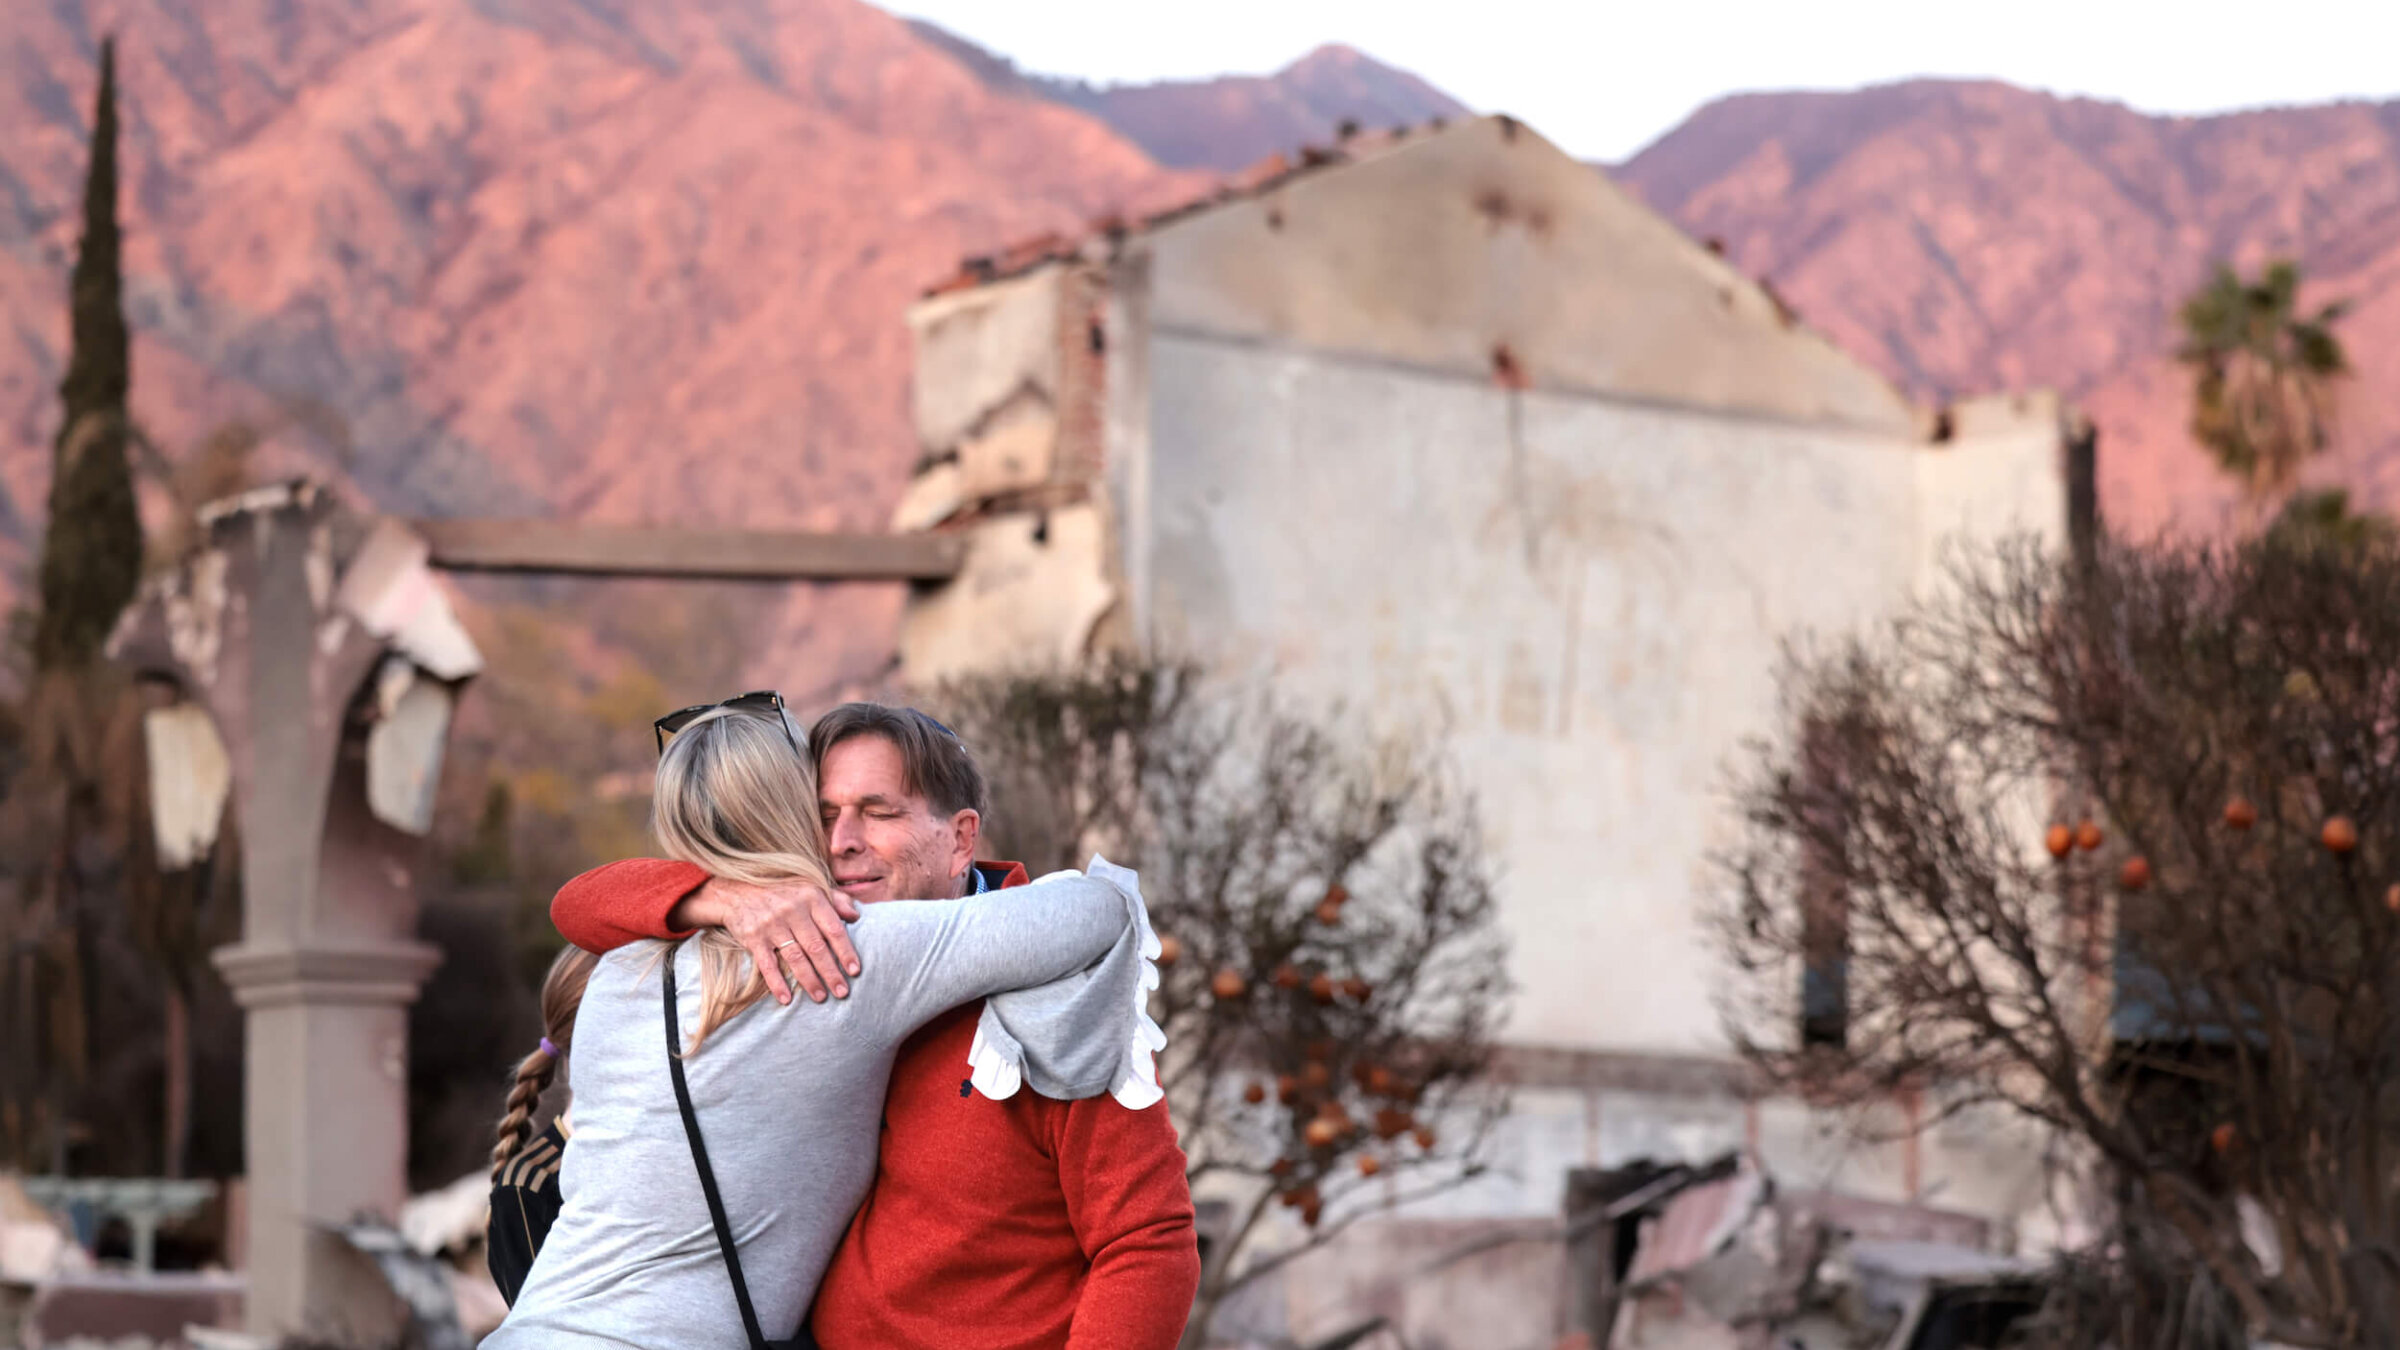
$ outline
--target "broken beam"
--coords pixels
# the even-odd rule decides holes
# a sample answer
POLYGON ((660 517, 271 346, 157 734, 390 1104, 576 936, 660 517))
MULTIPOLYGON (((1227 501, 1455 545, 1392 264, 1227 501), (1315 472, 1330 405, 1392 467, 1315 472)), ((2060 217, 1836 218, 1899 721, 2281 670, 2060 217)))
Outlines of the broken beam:
POLYGON ((452 570, 754 580, 947 580, 959 573, 965 540, 953 535, 751 531, 605 525, 534 519, 418 519, 410 524, 430 544, 432 564, 452 570))

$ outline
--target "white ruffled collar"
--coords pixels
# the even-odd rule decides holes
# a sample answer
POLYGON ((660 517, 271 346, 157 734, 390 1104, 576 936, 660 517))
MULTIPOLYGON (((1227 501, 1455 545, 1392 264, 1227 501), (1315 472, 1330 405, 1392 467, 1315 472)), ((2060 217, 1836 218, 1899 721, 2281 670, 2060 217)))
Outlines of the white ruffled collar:
MULTIPOLYGON (((1094 855, 1085 875, 1114 883, 1125 897, 1136 941, 1140 970, 1129 1010, 1127 1047, 1110 1093, 1126 1109, 1141 1110, 1160 1102, 1165 1095, 1158 1078, 1156 1058, 1167 1044, 1165 1033, 1148 1014, 1148 997, 1161 983, 1156 961, 1163 948, 1149 921, 1137 874, 1094 855)), ((995 1024, 988 1013, 980 1020, 969 1054, 972 1086, 989 1099, 1006 1100, 1023 1086, 1023 1050, 1011 1036, 990 1034, 995 1024)))

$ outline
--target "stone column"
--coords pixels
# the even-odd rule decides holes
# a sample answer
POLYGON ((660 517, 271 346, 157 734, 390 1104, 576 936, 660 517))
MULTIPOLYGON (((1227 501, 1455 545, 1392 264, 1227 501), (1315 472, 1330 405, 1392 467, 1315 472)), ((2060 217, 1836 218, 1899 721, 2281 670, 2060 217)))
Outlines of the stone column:
POLYGON ((246 1015, 245 1145, 249 1217, 247 1323, 257 1333, 311 1332, 364 1341, 386 1340, 404 1316, 379 1273, 326 1226, 369 1214, 391 1220, 406 1197, 406 1013, 439 952, 415 940, 417 843, 426 828, 451 701, 478 661, 426 566, 425 546, 399 524, 352 519, 312 484, 296 483, 251 492, 204 511, 204 540, 175 571, 150 583, 119 629, 111 651, 141 674, 170 682, 185 701, 152 715, 181 720, 152 734, 153 799, 177 804, 161 816, 161 857, 187 856, 210 841, 229 791, 241 820, 244 903, 242 939, 213 955, 246 1015), (195 742, 193 706, 204 710, 220 742, 203 753, 169 749, 195 742))

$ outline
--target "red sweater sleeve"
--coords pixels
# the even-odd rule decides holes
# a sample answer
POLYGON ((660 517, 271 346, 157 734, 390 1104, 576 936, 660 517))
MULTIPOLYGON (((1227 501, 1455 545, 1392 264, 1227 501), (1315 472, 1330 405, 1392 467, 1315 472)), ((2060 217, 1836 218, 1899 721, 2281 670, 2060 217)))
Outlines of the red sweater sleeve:
POLYGON ((677 931, 668 927, 668 917, 678 903, 707 880, 706 874, 693 864, 657 859, 633 859, 604 864, 569 881, 555 896, 550 910, 554 925, 570 943, 594 953, 603 953, 641 938, 684 938, 691 930, 677 931))
POLYGON ((1131 1112, 1106 1096, 1065 1104, 1057 1145, 1058 1173, 1071 1223, 1090 1265, 1066 1341, 1066 1350, 1174 1350, 1185 1328, 1202 1274, 1185 1160, 1165 1103, 1131 1112))

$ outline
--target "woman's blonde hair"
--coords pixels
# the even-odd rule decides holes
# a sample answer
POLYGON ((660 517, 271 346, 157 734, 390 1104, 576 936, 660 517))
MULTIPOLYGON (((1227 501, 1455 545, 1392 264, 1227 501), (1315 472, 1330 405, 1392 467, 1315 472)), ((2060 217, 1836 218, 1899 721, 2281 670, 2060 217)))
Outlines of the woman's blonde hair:
POLYGON ((553 1083, 558 1064, 571 1050, 574 1023, 597 957, 571 944, 557 953, 539 995, 545 1035, 540 1045, 523 1058, 515 1072, 491 1157, 494 1179, 523 1146, 531 1130, 532 1115, 543 1092, 553 1083))
MULTIPOLYGON (((786 713, 772 716, 734 708, 715 708, 693 720, 669 741, 658 765, 653 803, 653 830, 666 857, 694 864, 712 877, 761 884, 801 880, 832 890, 825 835, 818 804, 816 768, 802 732, 786 713)), ((698 943, 702 973, 702 1017, 686 1053, 695 1052, 710 1033, 764 995, 766 983, 740 944, 721 929, 707 929, 688 941, 698 943)))

